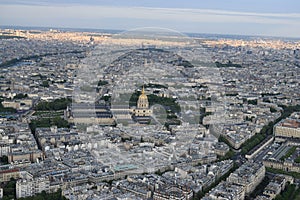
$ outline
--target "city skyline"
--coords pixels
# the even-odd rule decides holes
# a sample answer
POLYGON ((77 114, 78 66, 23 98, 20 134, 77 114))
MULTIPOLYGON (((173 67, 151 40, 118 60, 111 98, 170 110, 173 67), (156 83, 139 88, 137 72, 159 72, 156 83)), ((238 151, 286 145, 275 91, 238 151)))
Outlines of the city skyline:
POLYGON ((149 200, 267 200, 280 199, 287 200, 300 199, 300 10, 300 3, 295 0, 213 0, 209 1, 183 0, 85 0, 0 0, 0 195, 0 199, 89 200, 110 200, 114 199, 149 200))
POLYGON ((154 1, 117 1, 111 2, 103 0, 101 1, 86 1, 82 3, 76 0, 66 1, 34 1, 30 0, 26 1, 5 1, 0 2, 0 10, 2 14, 0 21, 0 25, 21 26, 37 26, 48 27, 71 28, 84 28, 103 29, 126 30, 141 27, 160 27, 172 29, 183 32, 222 34, 245 35, 272 36, 295 37, 299 37, 300 33, 300 14, 296 8, 298 3, 291 0, 284 3, 277 1, 265 1, 261 2, 257 1, 244 1, 242 5, 236 1, 231 1, 224 3, 216 0, 209 3, 190 1, 186 3, 178 1, 166 1, 162 2, 154 1))

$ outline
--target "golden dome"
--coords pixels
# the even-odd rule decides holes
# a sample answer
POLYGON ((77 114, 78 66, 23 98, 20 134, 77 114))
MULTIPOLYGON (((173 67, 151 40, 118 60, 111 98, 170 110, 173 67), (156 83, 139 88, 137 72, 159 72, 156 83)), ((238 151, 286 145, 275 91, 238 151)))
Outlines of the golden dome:
POLYGON ((147 96, 145 93, 144 86, 141 93, 141 94, 138 99, 137 106, 137 108, 142 109, 147 109, 149 108, 149 104, 147 96))
POLYGON ((148 99, 146 94, 145 93, 144 86, 143 86, 141 94, 139 97, 139 99, 148 99))

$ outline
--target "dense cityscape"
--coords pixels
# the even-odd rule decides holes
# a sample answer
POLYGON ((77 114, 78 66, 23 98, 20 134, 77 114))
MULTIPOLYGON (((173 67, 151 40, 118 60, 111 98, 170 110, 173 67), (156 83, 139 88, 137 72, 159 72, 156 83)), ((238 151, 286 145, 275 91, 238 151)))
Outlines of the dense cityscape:
POLYGON ((121 34, 62 30, 57 29, 41 30, 14 29, 0 29, 0 129, 1 139, 0 194, 2 199, 151 199, 155 200, 174 199, 182 200, 195 199, 211 200, 216 199, 240 200, 245 199, 267 200, 274 199, 300 199, 300 155, 300 41, 291 39, 249 37, 235 39, 218 36, 208 38, 199 36, 188 37, 169 34, 168 39, 160 35, 145 37, 144 29, 142 36, 136 31, 121 34))

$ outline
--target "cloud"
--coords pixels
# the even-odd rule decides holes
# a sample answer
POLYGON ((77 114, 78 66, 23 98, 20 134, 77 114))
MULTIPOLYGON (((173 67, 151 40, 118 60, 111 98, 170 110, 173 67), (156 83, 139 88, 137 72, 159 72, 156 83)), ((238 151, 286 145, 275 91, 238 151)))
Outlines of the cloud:
MULTIPOLYGON (((205 30, 205 26, 210 27, 206 24, 218 24, 220 33, 229 32, 225 25, 234 24, 243 27, 245 23, 251 25, 255 32, 255 25, 260 28, 261 25, 272 26, 276 26, 278 31, 283 26, 287 34, 282 30, 279 31, 281 35, 291 35, 285 27, 289 27, 294 30, 299 30, 292 34, 300 35, 300 13, 267 13, 241 12, 221 10, 197 9, 167 8, 133 7, 92 6, 84 5, 58 5, 50 5, 46 6, 42 5, 2 5, 0 9, 2 21, 0 23, 7 25, 20 25, 18 21, 29 25, 43 26, 43 22, 46 24, 54 24, 51 26, 60 26, 63 24, 69 27, 73 26, 80 27, 84 26, 94 28, 101 28, 99 25, 107 26, 111 21, 115 26, 108 27, 117 29, 122 28, 133 28, 135 22, 137 27, 144 23, 147 26, 164 26, 170 24, 174 29, 174 23, 178 24, 176 28, 182 26, 186 27, 190 30, 195 30, 195 26, 201 25, 205 30), (77 21, 78 26, 75 25, 77 21)), ((261 27, 256 34, 264 34, 268 32, 260 33, 261 27)))

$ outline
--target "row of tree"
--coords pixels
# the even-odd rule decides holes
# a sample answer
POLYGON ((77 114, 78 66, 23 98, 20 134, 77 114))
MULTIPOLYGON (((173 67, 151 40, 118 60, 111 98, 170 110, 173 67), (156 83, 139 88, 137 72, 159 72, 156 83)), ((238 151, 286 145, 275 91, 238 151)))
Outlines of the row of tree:
POLYGON ((275 200, 290 200, 295 199, 295 200, 300 198, 300 188, 297 188, 295 184, 289 184, 289 182, 286 186, 285 190, 280 194, 276 196, 275 200))
POLYGON ((41 118, 36 120, 32 120, 29 125, 32 132, 34 133, 37 127, 38 128, 46 127, 57 126, 59 128, 68 128, 69 126, 69 125, 68 121, 65 120, 59 116, 55 116, 57 117, 43 118, 41 118))
POLYGON ((42 101, 36 105, 35 110, 40 111, 52 111, 63 110, 67 108, 67 106, 71 104, 72 102, 73 101, 69 98, 60 98, 62 99, 57 99, 51 102, 42 101))
POLYGON ((260 144, 268 135, 272 135, 273 133, 273 128, 275 124, 276 124, 283 119, 284 119, 288 117, 294 112, 300 112, 300 105, 292 106, 285 106, 281 105, 281 106, 283 109, 281 116, 272 122, 271 122, 267 125, 266 125, 261 129, 260 133, 258 133, 246 141, 242 146, 242 154, 246 154, 247 153, 256 146, 260 144))

